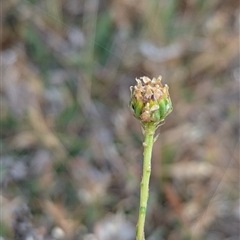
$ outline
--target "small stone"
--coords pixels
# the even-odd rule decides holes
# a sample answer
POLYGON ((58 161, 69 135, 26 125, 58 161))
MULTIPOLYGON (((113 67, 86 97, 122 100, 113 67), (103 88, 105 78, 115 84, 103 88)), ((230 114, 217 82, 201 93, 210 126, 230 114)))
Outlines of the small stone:
POLYGON ((64 239, 65 235, 65 233, 62 228, 58 227, 54 227, 52 230, 52 236, 57 240, 64 239))

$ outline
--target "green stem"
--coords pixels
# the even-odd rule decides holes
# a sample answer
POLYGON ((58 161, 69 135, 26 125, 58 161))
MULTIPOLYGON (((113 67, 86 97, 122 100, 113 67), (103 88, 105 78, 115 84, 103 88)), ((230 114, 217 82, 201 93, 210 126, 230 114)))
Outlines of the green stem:
POLYGON ((152 150, 154 142, 154 135, 156 128, 156 126, 152 124, 148 124, 150 125, 145 125, 144 141, 143 145, 144 147, 144 151, 143 156, 144 154, 143 167, 143 171, 142 180, 140 186, 140 199, 139 214, 137 226, 136 240, 145 240, 144 233, 144 229, 146 214, 147 204, 149 192, 149 183, 151 171, 151 162, 152 150))

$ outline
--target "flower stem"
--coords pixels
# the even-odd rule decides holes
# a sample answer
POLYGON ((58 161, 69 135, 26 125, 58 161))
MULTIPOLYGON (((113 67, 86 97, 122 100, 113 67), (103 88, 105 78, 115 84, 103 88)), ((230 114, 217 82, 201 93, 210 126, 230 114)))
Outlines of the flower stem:
POLYGON ((144 151, 143 156, 144 154, 143 167, 143 171, 142 180, 140 186, 140 199, 139 214, 137 226, 136 240, 145 240, 144 233, 144 229, 146 214, 147 204, 149 193, 149 183, 151 171, 151 162, 152 150, 154 142, 154 136, 156 128, 157 127, 153 124, 149 124, 144 126, 144 141, 143 145, 144 147, 144 151))

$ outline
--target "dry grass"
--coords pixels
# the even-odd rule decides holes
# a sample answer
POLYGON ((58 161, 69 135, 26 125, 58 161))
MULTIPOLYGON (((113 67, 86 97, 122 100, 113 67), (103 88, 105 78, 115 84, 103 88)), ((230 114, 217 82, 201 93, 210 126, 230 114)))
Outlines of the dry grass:
POLYGON ((1 201, 2 214, 0 232, 3 239, 40 239, 133 240, 137 217, 139 185, 142 159, 141 130, 138 122, 132 116, 128 106, 130 95, 129 87, 134 83, 134 78, 146 75, 151 77, 161 75, 170 88, 174 110, 160 130, 160 136, 154 147, 149 206, 146 229, 147 240, 203 239, 212 240, 239 239, 240 208, 239 203, 239 18, 239 1, 174 1, 123 1, 73 0, 27 1, 11 0, 2 3, 2 26, 1 51, 2 67, 1 102, 1 182, 2 186, 1 201))

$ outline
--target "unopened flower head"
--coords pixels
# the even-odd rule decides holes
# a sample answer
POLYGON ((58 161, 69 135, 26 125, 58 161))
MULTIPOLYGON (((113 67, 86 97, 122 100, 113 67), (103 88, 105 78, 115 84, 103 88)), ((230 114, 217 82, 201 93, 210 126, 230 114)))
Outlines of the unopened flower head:
POLYGON ((150 78, 144 76, 139 79, 136 79, 137 83, 135 86, 130 87, 131 94, 130 107, 133 112, 135 117, 140 120, 143 124, 148 123, 153 123, 158 124, 162 122, 165 118, 172 110, 172 103, 170 98, 168 89, 169 89, 168 85, 162 85, 161 81, 162 77, 160 76, 157 78, 150 79, 150 78))

